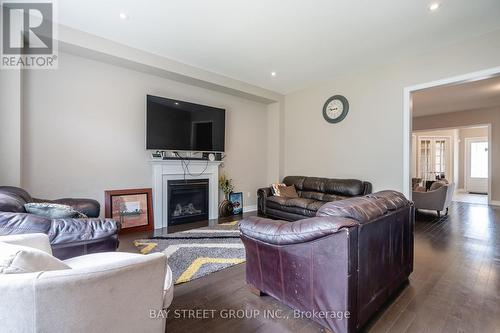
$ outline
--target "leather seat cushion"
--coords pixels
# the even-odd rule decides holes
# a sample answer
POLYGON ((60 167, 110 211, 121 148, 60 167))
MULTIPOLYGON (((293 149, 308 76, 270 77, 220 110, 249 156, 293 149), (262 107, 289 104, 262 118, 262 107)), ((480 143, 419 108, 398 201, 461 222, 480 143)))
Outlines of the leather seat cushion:
POLYGON ((316 211, 322 207, 326 202, 322 201, 315 201, 309 204, 308 203, 307 209, 311 211, 316 211))
POLYGON ((325 202, 317 200, 310 199, 304 198, 287 198, 272 196, 268 198, 267 205, 272 208, 280 209, 290 211, 286 208, 299 208, 303 210, 305 209, 313 211, 317 211, 319 208, 325 204, 325 202))
POLYGON ((305 198, 313 199, 317 201, 329 202, 331 201, 342 200, 348 198, 348 196, 344 196, 332 194, 323 193, 310 191, 300 191, 299 194, 300 197, 305 198))

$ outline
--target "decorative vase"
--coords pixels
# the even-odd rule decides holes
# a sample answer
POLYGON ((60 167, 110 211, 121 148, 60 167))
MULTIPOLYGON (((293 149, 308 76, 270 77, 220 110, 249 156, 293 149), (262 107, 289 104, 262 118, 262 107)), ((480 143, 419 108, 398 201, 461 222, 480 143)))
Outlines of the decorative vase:
POLYGON ((218 208, 219 210, 219 217, 226 217, 232 215, 233 211, 233 206, 231 202, 226 198, 220 203, 218 208))

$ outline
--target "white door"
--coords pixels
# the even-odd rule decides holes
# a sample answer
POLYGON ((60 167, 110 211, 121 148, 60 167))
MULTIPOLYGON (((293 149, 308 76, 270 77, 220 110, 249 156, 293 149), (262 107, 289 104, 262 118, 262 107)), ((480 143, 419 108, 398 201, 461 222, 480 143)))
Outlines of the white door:
POLYGON ((465 142, 466 148, 466 163, 465 186, 467 192, 480 193, 488 193, 488 167, 489 163, 488 158, 489 155, 488 150, 488 138, 466 138, 465 142))
POLYGON ((449 138, 445 137, 419 137, 419 146, 417 159, 418 167, 418 177, 424 180, 435 180, 437 176, 443 175, 449 179, 453 179, 451 173, 451 151, 449 147, 449 138))

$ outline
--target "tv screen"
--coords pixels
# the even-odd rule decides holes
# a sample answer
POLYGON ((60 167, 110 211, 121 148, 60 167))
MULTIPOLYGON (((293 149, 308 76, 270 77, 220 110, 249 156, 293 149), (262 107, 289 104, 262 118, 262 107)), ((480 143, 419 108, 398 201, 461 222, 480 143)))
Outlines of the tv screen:
POLYGON ((147 95, 147 108, 146 149, 183 151, 216 152, 224 152, 225 132, 225 110, 218 108, 191 103, 183 101, 147 95))

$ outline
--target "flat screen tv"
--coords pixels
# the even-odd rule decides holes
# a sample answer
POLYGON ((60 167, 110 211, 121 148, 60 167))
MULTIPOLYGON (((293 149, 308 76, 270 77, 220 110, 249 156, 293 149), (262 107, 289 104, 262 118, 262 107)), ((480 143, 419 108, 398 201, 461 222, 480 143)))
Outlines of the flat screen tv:
POLYGON ((183 151, 212 152, 224 152, 225 134, 225 110, 223 109, 155 96, 147 95, 146 145, 146 149, 160 150, 183 151))

